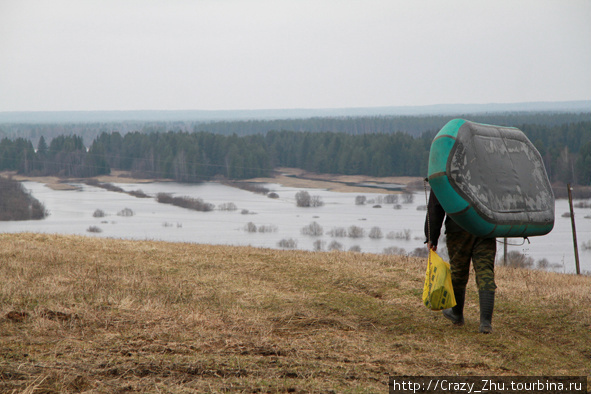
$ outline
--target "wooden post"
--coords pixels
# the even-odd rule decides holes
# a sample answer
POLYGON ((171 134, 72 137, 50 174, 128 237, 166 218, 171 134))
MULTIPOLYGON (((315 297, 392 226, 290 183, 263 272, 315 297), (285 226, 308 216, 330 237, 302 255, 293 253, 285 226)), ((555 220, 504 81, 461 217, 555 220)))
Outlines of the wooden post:
POLYGON ((507 239, 505 236, 504 241, 504 261, 503 265, 506 266, 507 266, 507 239))
POLYGON ((572 189, 570 184, 567 184, 567 188, 569 201, 570 213, 573 236, 574 251, 575 255, 576 271, 577 275, 580 275, 580 267, 579 262, 578 249, 576 233, 575 219, 574 214, 572 200, 572 192, 571 194, 572 189))

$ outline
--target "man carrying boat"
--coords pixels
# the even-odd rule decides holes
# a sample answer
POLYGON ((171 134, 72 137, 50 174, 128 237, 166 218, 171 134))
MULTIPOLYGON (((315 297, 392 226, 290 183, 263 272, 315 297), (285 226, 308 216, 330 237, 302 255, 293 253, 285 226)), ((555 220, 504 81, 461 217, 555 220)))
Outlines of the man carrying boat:
POLYGON ((464 324, 463 312, 465 299, 466 287, 469 277, 471 260, 474 268, 479 295, 480 311, 480 332, 486 334, 492 333, 492 319, 496 286, 494 278, 494 266, 496 251, 496 238, 484 238, 469 233, 456 224, 450 216, 446 214, 433 191, 431 190, 428 203, 427 217, 425 223, 425 233, 429 249, 436 251, 443 223, 445 220, 446 240, 450 262, 452 278, 452 284, 457 305, 443 311, 443 315, 455 325, 460 326, 464 324))

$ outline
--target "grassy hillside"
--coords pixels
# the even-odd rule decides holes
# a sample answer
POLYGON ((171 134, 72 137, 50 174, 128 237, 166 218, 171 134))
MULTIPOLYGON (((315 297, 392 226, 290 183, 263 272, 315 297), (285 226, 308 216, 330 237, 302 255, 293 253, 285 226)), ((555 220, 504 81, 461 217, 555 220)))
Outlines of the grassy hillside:
POLYGON ((340 252, 320 253, 235 247, 112 240, 96 238, 31 234, 0 234, 0 392, 221 392, 387 392, 389 375, 591 375, 591 278, 518 269, 497 268, 498 293, 492 335, 479 335, 477 297, 473 280, 468 289, 465 327, 453 328, 439 313, 429 311, 420 303, 426 262, 415 258, 340 252))

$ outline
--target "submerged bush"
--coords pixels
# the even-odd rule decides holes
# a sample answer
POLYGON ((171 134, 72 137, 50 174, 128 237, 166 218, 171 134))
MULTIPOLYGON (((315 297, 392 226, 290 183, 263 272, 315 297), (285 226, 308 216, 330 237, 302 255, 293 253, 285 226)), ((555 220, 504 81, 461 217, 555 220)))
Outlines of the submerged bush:
POLYGON ((412 233, 410 229, 404 229, 403 231, 399 232, 389 232, 385 238, 394 240, 392 239, 404 240, 408 241, 411 239, 411 235, 412 233))
POLYGON ((198 211, 205 212, 214 211, 215 205, 210 203, 204 202, 201 198, 181 197, 174 197, 168 193, 158 193, 156 198, 159 203, 169 204, 184 208, 198 211))
POLYGON ((223 203, 218 206, 218 210, 223 211, 235 211, 238 209, 235 203, 231 202, 227 203, 223 203))
MULTIPOLYGON (((525 255, 517 251, 508 251, 506 258, 506 265, 510 267, 521 268, 529 268, 533 266, 534 262, 533 258, 525 255)), ((505 259, 501 257, 501 261, 505 264, 505 259)))
POLYGON ((257 227, 253 222, 249 222, 244 226, 245 231, 252 233, 257 232, 257 227))
POLYGON ((397 204, 399 201, 399 195, 397 194, 389 194, 384 197, 384 203, 389 204, 397 204))
POLYGON ((293 249, 297 247, 297 241, 291 238, 289 239, 283 239, 280 241, 279 241, 277 245, 282 248, 293 249))
POLYGON ((93 214, 93 217, 100 218, 105 217, 106 215, 104 211, 100 209, 96 209, 93 214))
POLYGON ((348 232, 348 236, 351 238, 362 238, 365 234, 363 228, 353 225, 349 227, 348 232))
POLYGON ((269 233, 276 232, 278 231, 278 227, 275 225, 260 225, 262 226, 258 226, 258 232, 261 233, 269 233))
POLYGON ((418 247, 420 248, 415 248, 410 254, 410 256, 422 258, 427 258, 429 254, 429 249, 428 251, 427 247, 418 247))
POLYGON ((324 203, 321 198, 321 197, 316 195, 312 196, 306 191, 300 191, 295 194, 296 202, 297 207, 320 207, 324 205, 324 203))
POLYGON ((329 244, 327 249, 330 251, 341 251, 343 250, 343 246, 342 244, 335 240, 334 240, 329 244))
POLYGON ((143 191, 139 189, 137 190, 136 190, 128 192, 129 195, 139 198, 150 198, 150 196, 143 192, 143 191))
POLYGON ((325 241, 320 240, 316 240, 315 242, 314 240, 313 246, 315 251, 322 251, 324 247, 325 243, 325 241))
POLYGON ((347 231, 345 228, 341 227, 336 227, 332 229, 327 233, 332 237, 346 237, 347 235, 347 231))
POLYGON ((134 216, 134 212, 132 209, 128 208, 124 208, 124 209, 118 212, 117 215, 120 216, 125 217, 129 217, 134 216))
POLYGON ((403 194, 403 203, 408 204, 412 204, 414 201, 414 195, 413 193, 408 191, 404 191, 403 194))
POLYGON ((376 226, 377 227, 372 227, 369 233, 369 238, 374 239, 379 239, 383 238, 383 234, 380 228, 376 226))
POLYGON ((230 181, 224 181, 223 184, 233 187, 259 194, 267 195, 268 194, 270 190, 267 188, 259 184, 253 183, 244 182, 230 181))
POLYGON ((365 204, 367 199, 366 196, 362 195, 357 195, 355 199, 355 205, 363 205, 365 204))
POLYGON ((390 255, 406 255, 406 253, 405 249, 393 246, 394 247, 389 247, 384 249, 383 252, 383 254, 390 255))
POLYGON ((300 230, 303 235, 314 236, 322 236, 323 234, 323 228, 315 221, 306 226, 300 230))

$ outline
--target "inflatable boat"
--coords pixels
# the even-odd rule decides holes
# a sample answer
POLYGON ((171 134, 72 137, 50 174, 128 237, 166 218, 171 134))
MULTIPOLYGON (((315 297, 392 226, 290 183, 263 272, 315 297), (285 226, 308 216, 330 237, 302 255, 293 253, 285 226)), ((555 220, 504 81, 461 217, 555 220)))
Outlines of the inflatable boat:
POLYGON ((445 211, 455 222, 467 231, 478 236, 487 237, 526 237, 544 235, 550 232, 554 225, 555 200, 541 156, 522 131, 516 128, 481 124, 461 119, 454 119, 447 123, 434 138, 430 150, 428 168, 428 179, 431 187, 445 211))

